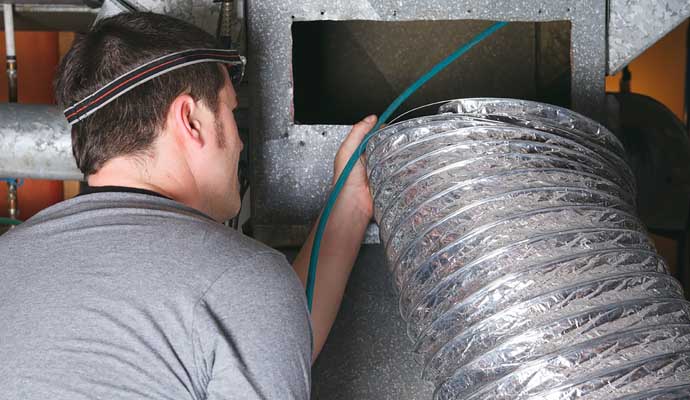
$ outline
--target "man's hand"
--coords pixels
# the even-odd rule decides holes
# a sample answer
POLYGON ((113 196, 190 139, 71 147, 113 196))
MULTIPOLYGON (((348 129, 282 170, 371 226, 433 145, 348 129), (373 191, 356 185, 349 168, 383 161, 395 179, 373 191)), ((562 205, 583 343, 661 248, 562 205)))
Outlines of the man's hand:
MULTIPOLYGON (((354 209, 360 211, 365 218, 371 219, 373 212, 373 201, 371 196, 365 167, 363 158, 362 156, 353 169, 342 190, 338 202, 346 202, 354 206, 354 209)), ((371 115, 355 125, 342 143, 336 155, 334 162, 334 171, 333 183, 334 185, 350 158, 362 141, 365 135, 371 131, 375 125, 377 120, 377 116, 371 115)))

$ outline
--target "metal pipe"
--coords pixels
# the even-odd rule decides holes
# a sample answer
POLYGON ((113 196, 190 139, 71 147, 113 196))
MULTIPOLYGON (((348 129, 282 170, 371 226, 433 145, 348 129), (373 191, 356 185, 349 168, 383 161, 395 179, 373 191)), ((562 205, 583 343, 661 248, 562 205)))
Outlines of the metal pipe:
POLYGON ((20 180, 8 178, 0 178, 0 182, 5 182, 8 186, 7 201, 8 199, 8 212, 9 218, 0 218, 0 225, 9 225, 9 229, 11 229, 16 225, 20 224, 22 222, 18 219, 19 213, 18 199, 18 195, 17 188, 21 185, 20 180))
POLYGON ((221 45, 225 48, 232 48, 234 43, 233 40, 233 31, 232 33, 234 19, 235 17, 233 7, 234 0, 214 0, 214 3, 221 3, 220 12, 217 25, 216 36, 221 45))
POLYGON ((18 203, 17 190, 18 186, 17 181, 8 181, 8 204, 9 218, 14 220, 18 219, 19 212, 18 207, 18 203))
POLYGON ((367 147, 367 167, 386 256, 400 299, 400 311, 407 324, 425 378, 437 384, 434 399, 615 399, 655 392, 690 395, 690 303, 684 300, 681 286, 670 275, 634 211, 635 185, 620 142, 604 127, 568 110, 533 102, 498 99, 455 100, 441 107, 440 114, 396 123, 377 133, 367 147))
POLYGON ((126 12, 136 11, 133 5, 132 5, 126 0, 105 0, 99 11, 94 23, 104 18, 110 17, 121 13, 126 12))
MULTIPOLYGON (((5 32, 6 50, 6 60, 8 80, 8 99, 10 103, 16 103, 18 99, 17 74, 14 21, 12 4, 3 4, 3 15, 5 32)), ((16 220, 18 215, 18 207, 17 184, 17 180, 8 180, 8 212, 10 220, 16 220)))
POLYGON ((13 11, 13 4, 3 4, 3 10, 5 33, 7 70, 9 90, 9 102, 16 103, 18 98, 17 77, 17 65, 15 45, 15 37, 13 11))
POLYGON ((77 167, 71 151, 71 130, 60 110, 56 106, 40 105, 6 104, 0 106, 0 169, 0 177, 70 180, 81 180, 83 176, 77 167))

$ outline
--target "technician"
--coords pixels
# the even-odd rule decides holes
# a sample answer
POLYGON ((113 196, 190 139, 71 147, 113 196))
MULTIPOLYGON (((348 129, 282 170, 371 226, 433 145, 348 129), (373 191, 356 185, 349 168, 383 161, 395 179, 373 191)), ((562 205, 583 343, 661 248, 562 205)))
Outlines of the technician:
MULTIPOLYGON (((56 97, 72 127, 73 155, 91 188, 87 193, 44 210, 0 239, 0 398, 25 400, 142 399, 309 399, 311 364, 323 346, 338 310, 344 289, 372 213, 372 202, 362 162, 353 172, 331 216, 322 245, 313 312, 308 314, 304 292, 311 237, 291 267, 281 254, 219 223, 237 215, 240 205, 237 171, 242 146, 233 113, 238 103, 233 85, 241 78, 245 60, 235 51, 217 49, 214 38, 196 27, 174 18, 150 13, 124 13, 98 22, 86 36, 79 38, 60 64, 56 80, 56 97)), ((336 155, 333 172, 336 177, 377 118, 372 116, 355 125, 336 155)))

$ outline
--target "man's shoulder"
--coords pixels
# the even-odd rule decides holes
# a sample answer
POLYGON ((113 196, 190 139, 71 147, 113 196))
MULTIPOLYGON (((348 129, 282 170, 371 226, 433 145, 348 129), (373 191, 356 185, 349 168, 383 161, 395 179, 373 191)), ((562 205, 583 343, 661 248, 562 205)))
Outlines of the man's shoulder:
POLYGON ((175 245, 167 247, 173 251, 178 248, 177 252, 179 257, 189 264, 193 264, 194 268, 202 279, 216 279, 222 275, 237 276, 253 276, 263 280, 285 279, 287 275, 294 275, 294 272, 282 253, 238 231, 206 218, 188 218, 182 217, 166 221, 167 227, 162 227, 160 231, 176 230, 176 234, 168 234, 175 245))
POLYGON ((195 210, 173 201, 143 195, 123 193, 99 193, 64 202, 43 211, 28 221, 2 240, 5 244, 20 243, 29 237, 43 248, 52 248, 68 243, 73 247, 78 247, 83 255, 80 259, 91 261, 107 255, 102 253, 102 248, 108 248, 108 262, 114 265, 146 265, 145 269, 125 268, 132 273, 159 271, 163 281, 177 282, 182 279, 189 283, 194 282, 203 286, 228 270, 243 273, 251 270, 257 256, 268 256, 278 265, 283 266, 287 264, 282 254, 261 243, 207 217, 195 210))
POLYGON ((284 261, 284 256, 276 250, 235 230, 220 224, 209 223, 203 227, 205 239, 198 244, 205 252, 226 262, 232 260, 234 265, 243 264, 252 264, 257 257, 262 258, 273 258, 284 261))

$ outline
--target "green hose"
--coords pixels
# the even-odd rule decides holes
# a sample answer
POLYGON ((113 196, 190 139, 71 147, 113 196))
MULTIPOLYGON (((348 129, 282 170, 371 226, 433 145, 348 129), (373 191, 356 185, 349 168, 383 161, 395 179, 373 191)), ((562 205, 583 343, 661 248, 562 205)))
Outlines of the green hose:
POLYGON ((362 142, 352 155, 329 195, 325 208, 318 222, 311 253, 306 288, 306 294, 309 310, 312 310, 313 297, 320 246, 328 219, 339 194, 356 162, 363 153, 367 143, 380 127, 407 98, 433 77, 477 44, 505 26, 508 22, 497 22, 458 49, 434 67, 403 92, 384 112, 373 129, 367 134, 362 142))
POLYGON ((22 221, 10 218, 2 217, 0 217, 0 225, 7 225, 14 226, 18 225, 22 223, 22 221))

